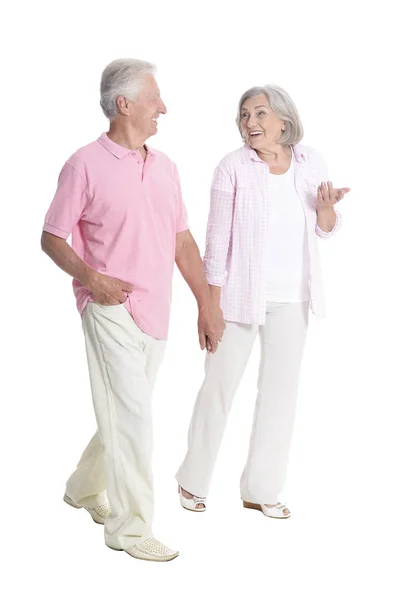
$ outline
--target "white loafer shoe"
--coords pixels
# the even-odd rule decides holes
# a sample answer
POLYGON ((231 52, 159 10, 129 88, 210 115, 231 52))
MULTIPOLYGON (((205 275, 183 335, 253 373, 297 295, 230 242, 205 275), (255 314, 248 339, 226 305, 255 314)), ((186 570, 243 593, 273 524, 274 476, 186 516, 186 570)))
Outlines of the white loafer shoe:
MULTIPOLYGON (((170 549, 159 541, 153 538, 145 538, 136 544, 125 550, 124 551, 131 556, 138 559, 157 562, 164 562, 171 561, 179 555, 178 551, 170 549)), ((123 550, 121 549, 113 548, 112 546, 107 546, 114 550, 123 550)))
POLYGON ((181 506, 186 509, 195 512, 204 512, 206 509, 206 498, 199 497, 194 495, 192 498, 187 498, 183 495, 183 491, 180 485, 179 488, 179 493, 181 506), (203 505, 203 507, 199 507, 199 505, 203 505))
MULTIPOLYGON (((89 508, 83 507, 88 511, 92 518, 95 523, 99 524, 104 525, 105 521, 111 514, 111 509, 109 503, 99 505, 94 508, 89 508)), ((77 509, 83 508, 81 506, 76 504, 65 494, 63 500, 69 505, 77 509)))
POLYGON ((268 517, 280 519, 286 519, 292 516, 289 510, 285 505, 280 502, 273 506, 262 504, 257 504, 245 501, 243 501, 244 508, 254 509, 263 512, 264 515, 268 517))

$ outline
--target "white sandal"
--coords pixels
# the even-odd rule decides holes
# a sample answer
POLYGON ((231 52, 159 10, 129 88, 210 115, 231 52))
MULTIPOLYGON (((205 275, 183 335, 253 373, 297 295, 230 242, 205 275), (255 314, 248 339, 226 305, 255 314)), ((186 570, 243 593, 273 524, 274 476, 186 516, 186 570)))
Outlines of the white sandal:
POLYGON ((244 508, 254 509, 263 512, 264 515, 268 517, 280 519, 286 519, 292 516, 287 506, 279 502, 275 505, 271 507, 264 504, 257 504, 245 501, 243 501, 244 508), (288 514, 287 514, 283 511, 288 511, 288 514))
POLYGON ((191 511, 198 512, 204 512, 206 509, 206 498, 202 498, 194 495, 192 498, 186 498, 183 494, 181 486, 180 485, 178 489, 179 493, 181 506, 186 509, 191 511), (204 507, 202 508, 197 508, 201 503, 204 507))

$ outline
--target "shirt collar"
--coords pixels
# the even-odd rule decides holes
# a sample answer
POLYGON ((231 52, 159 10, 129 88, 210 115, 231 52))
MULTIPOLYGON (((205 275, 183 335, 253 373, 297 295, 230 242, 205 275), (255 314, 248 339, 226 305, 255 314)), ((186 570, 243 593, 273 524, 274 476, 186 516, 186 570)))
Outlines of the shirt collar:
MULTIPOLYGON (((244 150, 244 155, 246 159, 251 160, 255 162, 264 162, 257 154, 256 152, 249 144, 245 143, 243 148, 244 150)), ((306 157, 304 153, 299 145, 292 146, 294 155, 295 161, 301 163, 306 161, 306 157)))
MULTIPOLYGON (((121 159, 130 154, 133 154, 138 151, 134 150, 121 146, 110 139, 104 131, 98 139, 98 142, 107 150, 117 158, 121 159)), ((146 145, 145 144, 145 148, 148 156, 155 156, 156 154, 154 150, 146 145)))

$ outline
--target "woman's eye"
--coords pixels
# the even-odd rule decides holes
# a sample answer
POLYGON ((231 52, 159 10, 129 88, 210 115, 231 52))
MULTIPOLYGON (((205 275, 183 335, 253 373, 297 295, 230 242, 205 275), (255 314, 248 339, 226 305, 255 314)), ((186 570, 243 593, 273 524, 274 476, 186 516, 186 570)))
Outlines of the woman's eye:
POLYGON ((241 116, 242 120, 243 119, 248 117, 248 114, 246 113, 242 113, 241 116))
POLYGON ((258 116, 263 116, 267 113, 264 111, 260 111, 256 114, 258 114, 258 116))

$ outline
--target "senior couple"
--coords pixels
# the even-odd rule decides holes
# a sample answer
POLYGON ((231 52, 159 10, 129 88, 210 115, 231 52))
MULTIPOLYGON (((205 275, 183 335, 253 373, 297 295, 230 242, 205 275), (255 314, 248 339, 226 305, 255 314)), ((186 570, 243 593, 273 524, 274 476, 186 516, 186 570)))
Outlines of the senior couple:
POLYGON ((105 524, 105 544, 139 559, 167 562, 179 555, 152 536, 153 507, 151 394, 167 340, 173 267, 175 262, 197 300, 200 348, 207 349, 205 379, 197 397, 189 433, 188 451, 177 473, 181 506, 196 512, 204 511, 211 478, 231 405, 258 334, 261 345, 258 391, 248 458, 241 480, 241 496, 244 507, 260 510, 266 517, 289 518, 290 510, 279 501, 285 478, 294 419, 299 375, 308 322, 309 308, 320 317, 324 311, 317 237, 328 238, 339 228, 340 218, 334 207, 350 189, 333 187, 319 153, 300 144, 303 130, 295 105, 283 89, 270 85, 248 89, 239 100, 237 124, 244 145, 224 157, 216 168, 212 186, 205 256, 203 262, 190 231, 175 163, 145 142, 157 132, 157 118, 166 112, 150 62, 122 58, 106 66, 101 79, 101 108, 110 122, 109 131, 73 154, 62 167, 56 192, 46 216, 41 247, 59 267, 72 276, 77 305, 82 318, 94 407, 98 428, 67 483, 64 501, 76 508, 84 507, 96 523, 105 524), (72 246, 66 242, 72 233, 72 246))

